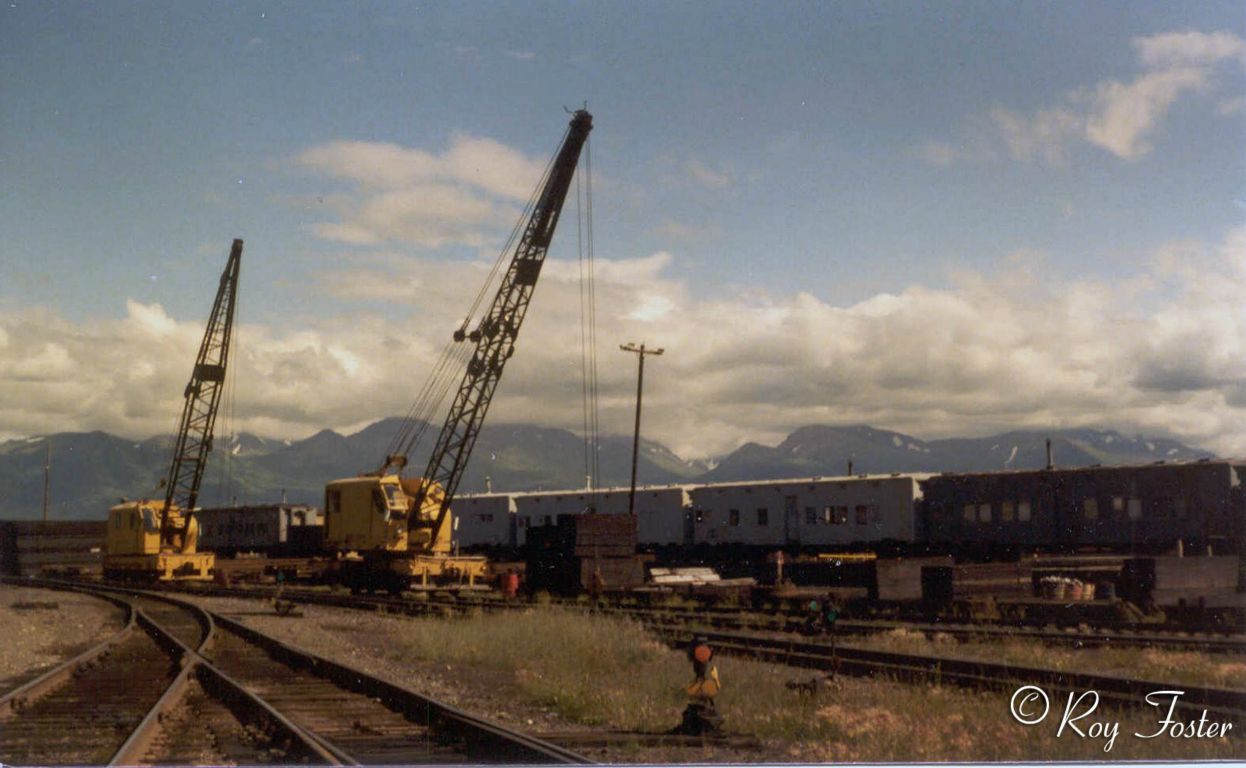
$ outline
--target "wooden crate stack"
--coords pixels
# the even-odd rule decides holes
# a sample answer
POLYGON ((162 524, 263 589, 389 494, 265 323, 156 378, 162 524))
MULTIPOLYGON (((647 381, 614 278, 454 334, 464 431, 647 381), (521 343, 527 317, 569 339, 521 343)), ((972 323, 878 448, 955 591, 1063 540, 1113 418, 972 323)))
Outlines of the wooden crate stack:
POLYGON ((571 594, 593 590, 595 572, 600 575, 600 584, 606 590, 612 591, 640 586, 644 581, 643 561, 636 555, 637 523, 635 516, 612 514, 563 515, 555 525, 535 527, 528 530, 528 560, 526 569, 530 588, 561 594, 571 594))

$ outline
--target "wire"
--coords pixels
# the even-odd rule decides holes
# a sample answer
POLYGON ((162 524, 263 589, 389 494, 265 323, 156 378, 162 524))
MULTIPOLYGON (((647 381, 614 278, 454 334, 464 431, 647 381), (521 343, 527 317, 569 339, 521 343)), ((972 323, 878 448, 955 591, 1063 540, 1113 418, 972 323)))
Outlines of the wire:
MULTIPOLYGON (((389 446, 386 456, 409 456, 419 445, 458 376, 475 350, 456 337, 443 348, 389 446)), ((458 329, 462 334, 466 334, 483 301, 496 281, 499 273, 544 189, 558 154, 557 148, 545 166, 540 180, 528 200, 475 297, 464 320, 458 329)), ((569 133, 569 127, 558 143, 560 148, 569 133)))
POLYGON ((591 418, 593 447, 593 476, 600 478, 600 443, 597 356, 597 336, 595 282, 595 253, 593 229, 591 138, 585 141, 587 220, 588 268, 589 303, 590 371, 591 418))

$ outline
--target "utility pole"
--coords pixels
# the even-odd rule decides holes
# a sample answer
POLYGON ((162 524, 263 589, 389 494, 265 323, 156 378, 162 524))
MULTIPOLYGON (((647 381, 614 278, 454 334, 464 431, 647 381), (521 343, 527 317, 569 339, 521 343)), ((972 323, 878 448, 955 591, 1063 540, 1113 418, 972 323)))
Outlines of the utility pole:
POLYGON ((46 451, 45 456, 45 469, 43 496, 43 513, 42 518, 44 523, 48 522, 50 487, 50 447, 51 449, 50 437, 45 438, 46 451))
POLYGON ((630 516, 635 514, 635 496, 637 468, 643 386, 644 360, 646 355, 662 355, 665 349, 647 349, 642 341, 638 348, 635 344, 620 345, 621 350, 638 354, 639 364, 634 439, 628 512, 630 516))

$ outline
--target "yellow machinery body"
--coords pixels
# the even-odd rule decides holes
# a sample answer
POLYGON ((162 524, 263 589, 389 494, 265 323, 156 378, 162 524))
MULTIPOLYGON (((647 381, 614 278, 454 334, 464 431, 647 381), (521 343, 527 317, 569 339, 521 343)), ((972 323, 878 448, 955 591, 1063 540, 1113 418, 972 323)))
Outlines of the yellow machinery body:
POLYGON ((334 481, 326 486, 325 511, 325 542, 339 553, 342 579, 352 590, 369 591, 380 589, 393 592, 408 588, 443 586, 473 586, 488 575, 488 561, 483 556, 452 556, 453 515, 448 512, 439 529, 434 529, 444 494, 440 486, 435 484, 426 494, 419 510, 412 509, 421 481, 389 475, 364 476, 334 481))
MULTIPOLYGON (((198 525, 193 515, 189 520, 184 539, 162 544, 160 532, 160 521, 163 501, 142 500, 133 502, 126 502, 109 509, 103 565, 105 577, 163 581, 180 580, 211 580, 214 566, 214 554, 196 552, 198 525)), ((173 530, 180 530, 185 518, 183 511, 175 507, 168 512, 170 525, 173 530)))

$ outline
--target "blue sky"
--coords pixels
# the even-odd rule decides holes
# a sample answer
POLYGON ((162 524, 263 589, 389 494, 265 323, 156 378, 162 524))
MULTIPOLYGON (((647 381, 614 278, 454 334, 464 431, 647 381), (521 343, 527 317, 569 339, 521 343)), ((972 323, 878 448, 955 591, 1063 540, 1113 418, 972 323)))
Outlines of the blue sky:
MULTIPOLYGON (((1246 14, 1239 3, 454 3, 17 3, 0 7, 0 222, 5 280, 0 286, 0 389, 13 404, 59 381, 55 360, 90 368, 95 343, 73 346, 84 331, 126 338, 126 324, 152 318, 194 339, 232 236, 247 239, 241 311, 261 354, 249 380, 250 427, 288 437, 404 411, 420 377, 406 389, 366 370, 377 355, 405 357, 414 371, 457 310, 447 279, 497 251, 518 209, 516 193, 554 149, 570 108, 587 101, 597 120, 592 142, 596 252, 620 302, 600 319, 608 345, 633 333, 684 344, 654 407, 671 409, 667 439, 693 455, 711 453, 813 421, 870 422, 930 437, 1052 422, 1165 432, 1226 451, 1243 451, 1246 321, 1232 303, 1210 301, 1204 291, 1237 278, 1246 181, 1246 14), (1071 327, 1102 321, 1101 336, 1134 329, 1111 356, 1072 334, 1047 347, 1029 337, 922 339, 923 371, 906 369, 915 352, 896 343, 896 302, 917 318, 978 294, 1009 295, 1022 271, 1071 327), (947 355, 976 347, 996 362, 1017 355, 1068 377, 1037 401, 1009 401, 1014 385, 977 381, 970 401, 947 355), (347 359, 340 384, 373 409, 334 403, 299 387, 260 387, 285 375, 327 376, 323 365, 347 359), (705 326, 721 314, 747 327, 810 334, 810 348, 756 369, 776 343, 705 326), (883 346, 850 353, 880 358, 875 365, 824 357, 833 337, 861 318, 883 346), (1195 317, 1227 328, 1191 360, 1182 333, 1195 317), (346 330, 372 324, 411 331, 379 351, 346 330), (1096 308, 1060 303, 1122 285, 1096 308), (279 371, 272 358, 310 350, 310 358, 279 371), (886 390, 886 401, 854 400, 864 387, 886 390), (365 175, 371 168, 405 168, 386 182, 365 175), (720 381, 743 378, 757 385, 736 393, 720 381), (1123 404, 1108 396, 1119 383, 1130 387, 1123 404), (1189 274, 1173 264, 1209 263, 1189 274)), ((0 407, 0 435, 96 427, 142 435, 171 411, 189 354, 171 340, 166 357, 146 357, 151 411, 69 394, 45 407, 0 407)), ((534 356, 498 415, 575 426, 542 397, 541 369, 571 363, 534 356)), ((606 371, 606 423, 625 431, 627 370, 606 371)), ((556 328, 573 290, 534 302, 534 322, 556 328)), ((574 233, 565 223, 552 257, 574 259, 574 233)), ((1019 318, 1034 310, 1023 291, 1002 311, 1019 318)))

